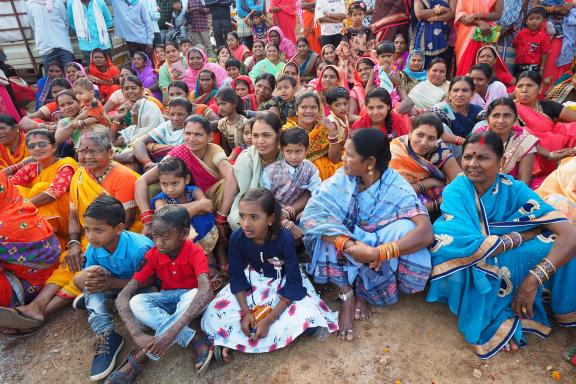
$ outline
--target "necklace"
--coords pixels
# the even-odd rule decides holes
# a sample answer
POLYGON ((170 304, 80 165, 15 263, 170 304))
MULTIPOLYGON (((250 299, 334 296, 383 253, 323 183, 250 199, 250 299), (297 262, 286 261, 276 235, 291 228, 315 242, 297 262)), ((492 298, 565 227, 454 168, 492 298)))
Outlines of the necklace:
POLYGON ((90 173, 96 180, 100 185, 108 175, 110 172, 114 164, 112 163, 111 162, 104 172, 100 177, 95 176, 92 171, 88 170, 90 173))
POLYGON ((360 183, 363 188, 364 186, 364 192, 366 192, 374 202, 373 201, 372 208, 370 213, 364 211, 360 209, 360 205, 358 201, 356 202, 357 218, 359 219, 361 227, 368 225, 368 220, 374 216, 374 212, 376 208, 375 202, 377 201, 381 191, 382 183, 382 177, 380 177, 378 187, 375 194, 372 194, 364 185, 362 179, 360 179, 360 183), (366 214, 366 218, 364 221, 361 217, 361 214, 366 214))

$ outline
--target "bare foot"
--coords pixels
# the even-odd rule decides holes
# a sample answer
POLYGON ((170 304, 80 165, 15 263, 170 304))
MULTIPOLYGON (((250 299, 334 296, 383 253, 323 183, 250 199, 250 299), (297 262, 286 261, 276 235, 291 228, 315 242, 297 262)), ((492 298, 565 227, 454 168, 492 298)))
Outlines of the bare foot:
POLYGON ((40 309, 35 305, 32 303, 26 305, 15 308, 24 314, 32 318, 37 319, 43 322, 44 320, 44 315, 40 309))
POLYGON ((370 306, 366 301, 366 300, 360 297, 356 297, 355 314, 355 320, 362 320, 362 321, 370 319, 372 316, 372 314, 370 306))
POLYGON ((224 362, 228 364, 232 362, 233 360, 233 356, 231 351, 230 348, 225 347, 225 348, 222 349, 222 358, 224 362))
POLYGON ((514 352, 518 351, 519 347, 518 346, 512 338, 511 338, 508 343, 504 346, 503 350, 506 352, 514 352))
POLYGON ((354 318, 355 300, 354 296, 353 296, 344 301, 339 313, 339 330, 337 334, 339 339, 349 341, 353 339, 353 328, 354 318))

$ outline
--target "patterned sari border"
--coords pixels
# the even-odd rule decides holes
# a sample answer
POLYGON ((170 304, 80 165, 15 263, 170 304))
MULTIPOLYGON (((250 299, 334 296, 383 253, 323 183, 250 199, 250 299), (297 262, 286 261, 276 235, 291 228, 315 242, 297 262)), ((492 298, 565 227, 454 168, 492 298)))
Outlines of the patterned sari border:
POLYGON ((561 314, 555 314, 554 317, 560 326, 565 327, 575 327, 576 325, 576 312, 569 312, 571 313, 561 314))
POLYGON ((481 345, 475 344, 471 345, 472 350, 482 359, 488 359, 493 356, 511 339, 520 323, 520 320, 516 318, 512 318, 503 322, 490 340, 481 345))
POLYGON ((521 324, 523 332, 530 333, 534 334, 542 338, 547 338, 550 334, 552 330, 551 327, 536 321, 527 319, 522 319, 521 324))

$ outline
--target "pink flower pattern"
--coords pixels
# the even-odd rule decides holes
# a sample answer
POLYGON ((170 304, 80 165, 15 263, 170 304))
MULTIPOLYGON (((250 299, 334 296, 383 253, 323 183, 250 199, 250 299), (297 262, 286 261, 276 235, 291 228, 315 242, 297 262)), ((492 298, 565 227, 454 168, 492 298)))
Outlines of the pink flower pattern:
POLYGON ((221 299, 223 300, 219 300, 214 304, 214 308, 217 310, 221 310, 227 307, 230 303, 230 301, 226 299, 221 299))

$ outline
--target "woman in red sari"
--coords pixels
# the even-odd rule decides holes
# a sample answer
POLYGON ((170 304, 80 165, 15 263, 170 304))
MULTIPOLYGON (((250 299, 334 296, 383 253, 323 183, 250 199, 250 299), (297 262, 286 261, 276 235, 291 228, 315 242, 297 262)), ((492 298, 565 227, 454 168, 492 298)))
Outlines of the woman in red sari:
POLYGON ((232 53, 234 57, 242 63, 249 57, 252 55, 251 51, 245 45, 241 44, 238 34, 235 32, 229 32, 226 39, 227 45, 229 49, 232 53))
POLYGON ((456 75, 461 76, 466 75, 475 62, 477 53, 484 43, 491 42, 489 38, 490 32, 494 25, 494 22, 498 20, 502 17, 503 9, 503 0, 467 0, 465 1, 458 1, 454 23, 454 27, 456 31, 456 40, 455 49, 457 70, 456 75), (477 41, 483 39, 484 41, 477 41))
MULTIPOLYGON (((296 27, 297 19, 296 14, 298 6, 296 0, 271 0, 269 12, 273 15, 273 24, 280 27, 283 32, 285 37, 292 41, 292 43, 296 44, 296 27)), ((291 59, 287 57, 286 60, 291 59)))
POLYGON ((392 109, 390 94, 383 88, 377 87, 368 92, 365 97, 365 105, 362 109, 359 119, 350 127, 350 132, 358 129, 371 128, 379 129, 391 139, 405 135, 409 133, 411 125, 408 115, 401 115, 392 109))
POLYGON ((494 46, 490 45, 486 45, 479 49, 476 55, 476 59, 475 64, 487 64, 491 67, 494 74, 498 81, 501 81, 507 87, 509 92, 513 92, 514 86, 516 83, 516 79, 510 72, 507 66, 501 58, 498 53, 494 46))
POLYGON ((105 104, 111 94, 120 89, 119 80, 120 70, 113 64, 111 59, 105 52, 98 48, 93 50, 91 54, 90 65, 88 71, 88 79, 98 86, 100 96, 103 100, 105 104))
POLYGON ((248 95, 243 98, 243 107, 246 112, 248 117, 253 117, 258 110, 260 105, 268 101, 272 98, 272 94, 275 88, 276 84, 276 80, 274 76, 268 73, 262 73, 257 77, 255 81, 254 92, 248 95))

